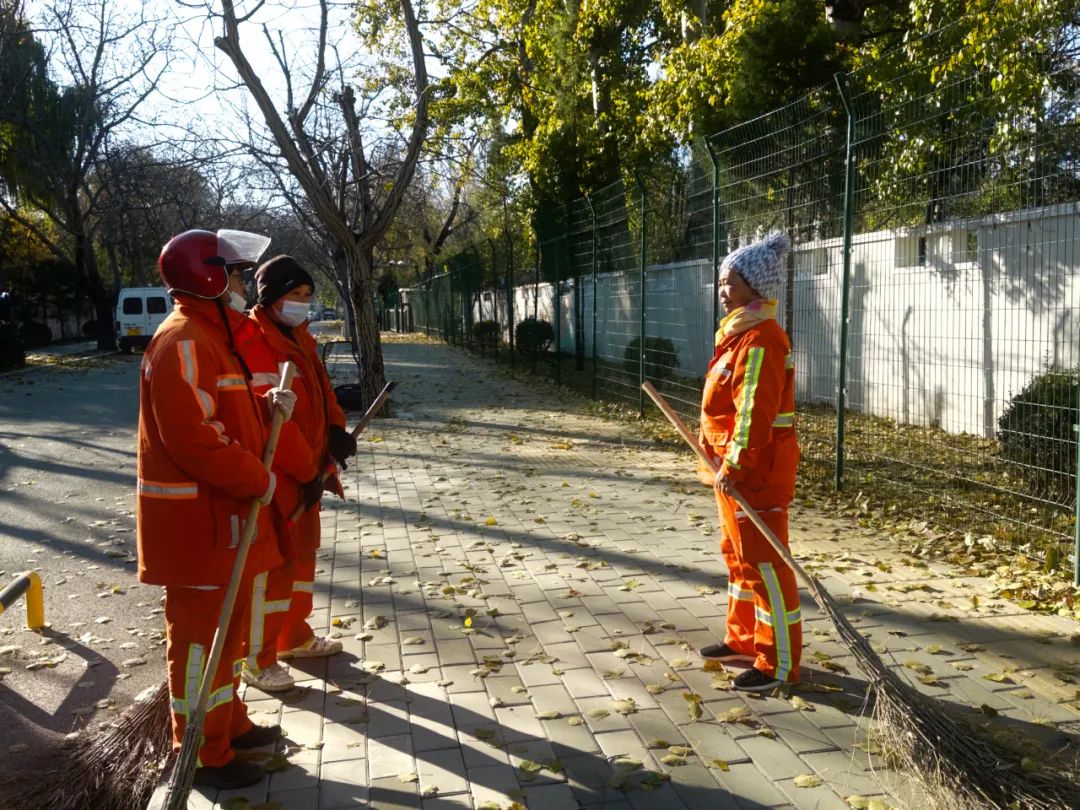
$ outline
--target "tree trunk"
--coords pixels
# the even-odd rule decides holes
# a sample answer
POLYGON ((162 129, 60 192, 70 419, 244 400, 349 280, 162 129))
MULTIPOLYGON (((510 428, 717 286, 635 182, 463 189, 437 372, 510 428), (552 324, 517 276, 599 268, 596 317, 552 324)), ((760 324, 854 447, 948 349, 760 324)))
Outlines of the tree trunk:
POLYGON ((110 297, 98 271, 96 257, 90 237, 80 227, 75 234, 75 261, 78 274, 84 279, 94 309, 95 317, 100 326, 97 338, 97 351, 111 351, 116 349, 116 338, 112 323, 113 318, 110 297))
MULTIPOLYGON (((378 326, 375 315, 373 293, 373 256, 371 251, 355 248, 347 252, 351 284, 352 302, 356 318, 356 346, 359 375, 359 383, 365 408, 371 404, 385 385, 386 379, 378 326)), ((389 404, 383 410, 384 415, 389 414, 389 404)))

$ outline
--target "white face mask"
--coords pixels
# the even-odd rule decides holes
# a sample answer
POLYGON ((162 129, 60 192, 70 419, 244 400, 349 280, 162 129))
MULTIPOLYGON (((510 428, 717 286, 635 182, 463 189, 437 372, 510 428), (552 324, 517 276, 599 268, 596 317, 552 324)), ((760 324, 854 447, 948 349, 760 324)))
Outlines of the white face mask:
POLYGON ((230 297, 229 306, 236 311, 240 313, 244 313, 246 309, 246 299, 234 291, 230 291, 230 297))
POLYGON ((273 308, 272 311, 274 318, 280 323, 286 326, 295 327, 308 319, 309 305, 302 302, 285 300, 281 302, 281 309, 273 308))

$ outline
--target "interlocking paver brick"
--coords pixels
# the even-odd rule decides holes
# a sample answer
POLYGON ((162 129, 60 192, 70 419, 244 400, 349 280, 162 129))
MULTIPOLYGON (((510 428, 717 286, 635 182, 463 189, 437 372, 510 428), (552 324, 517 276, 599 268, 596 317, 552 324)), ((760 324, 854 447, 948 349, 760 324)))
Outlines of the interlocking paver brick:
MULTIPOLYGON (((750 697, 728 690, 722 675, 704 671, 695 649, 724 637, 726 582, 712 492, 696 483, 690 459, 635 436, 633 427, 596 418, 552 389, 530 387, 457 350, 440 345, 388 344, 385 348, 397 416, 371 424, 345 477, 350 500, 326 502, 311 626, 342 638, 347 653, 329 661, 296 661, 292 670, 306 689, 283 700, 247 690, 257 722, 281 721, 289 733, 291 766, 250 793, 253 805, 269 796, 290 810, 372 807, 474 808, 489 800, 503 807, 523 798, 531 809, 840 808, 852 793, 878 797, 892 806, 921 807, 912 781, 855 747, 868 738, 864 680, 829 620, 805 593, 803 683, 791 690, 814 710, 799 711, 787 695, 750 697), (671 777, 648 792, 629 780, 616 790, 610 758, 626 754, 671 777), (776 737, 759 736, 759 727, 715 720, 732 708, 745 708, 776 737), (662 765, 660 741, 692 748, 684 764, 662 765), (702 695, 704 715, 695 722, 688 714, 687 692, 702 695), (798 788, 792 778, 806 772, 822 776, 821 787, 798 788), (531 776, 525 761, 563 765, 531 776), (630 714, 615 711, 616 698, 633 698, 630 714), (846 667, 848 672, 825 672, 823 662, 846 667), (385 627, 364 626, 382 615, 385 627)), ((841 604, 844 613, 903 678, 951 703, 995 707, 1012 729, 1060 749, 1077 730, 1074 687, 1053 673, 1075 663, 1075 621, 1033 615, 987 593, 984 582, 943 563, 915 564, 885 538, 798 504, 791 510, 792 546, 841 604), (947 688, 921 684, 904 662, 929 665, 947 688), (1007 682, 985 680, 990 673, 1007 673, 1007 682)), ((333 369, 352 373, 344 358, 333 369)))

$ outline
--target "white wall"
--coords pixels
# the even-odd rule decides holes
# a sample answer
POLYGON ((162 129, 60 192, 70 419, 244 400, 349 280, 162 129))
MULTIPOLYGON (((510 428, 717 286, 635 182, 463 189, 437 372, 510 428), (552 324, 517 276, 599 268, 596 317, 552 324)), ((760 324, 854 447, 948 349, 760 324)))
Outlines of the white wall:
MULTIPOLYGON (((860 234, 853 237, 850 285, 847 400, 850 408, 912 424, 939 426, 951 432, 993 436, 997 420, 1011 397, 1048 363, 1074 368, 1080 360, 1080 205, 1071 204, 911 229, 860 234)), ((836 403, 843 240, 838 238, 799 244, 794 251, 795 275, 793 340, 799 402, 836 403)), ((712 351, 712 271, 707 260, 650 266, 646 281, 646 335, 670 338, 676 348, 680 374, 691 380, 702 377, 712 351)), ((627 345, 639 334, 638 273, 598 275, 597 337, 600 358, 622 363, 627 345)), ((514 322, 533 315, 552 322, 554 310, 552 284, 523 285, 515 289, 514 322)), ((574 351, 573 282, 564 286, 561 308, 561 345, 564 352, 574 351)), ((504 290, 474 309, 474 317, 493 318, 507 324, 504 290)), ((585 354, 592 354, 592 278, 584 276, 585 354)))

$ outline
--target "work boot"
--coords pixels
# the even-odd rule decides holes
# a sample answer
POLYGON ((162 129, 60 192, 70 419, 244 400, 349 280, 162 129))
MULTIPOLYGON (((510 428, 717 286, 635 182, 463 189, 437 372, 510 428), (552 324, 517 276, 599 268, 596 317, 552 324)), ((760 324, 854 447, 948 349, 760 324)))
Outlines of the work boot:
POLYGON ((735 678, 732 684, 735 690, 750 692, 762 692, 771 690, 781 685, 781 681, 771 675, 766 674, 755 668, 750 668, 745 671, 735 678))
POLYGON ((194 777, 194 784, 224 790, 230 790, 248 787, 257 783, 264 777, 263 766, 235 757, 225 765, 218 767, 203 766, 196 769, 194 777))
POLYGON ((745 661, 749 661, 753 660, 753 656, 746 655, 738 652, 725 643, 720 644, 711 644, 704 647, 699 651, 700 656, 707 661, 731 662, 740 660, 745 661))
POLYGON ((246 751, 275 745, 282 735, 281 725, 267 726, 255 724, 252 728, 243 734, 231 740, 232 747, 237 751, 246 751))

